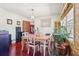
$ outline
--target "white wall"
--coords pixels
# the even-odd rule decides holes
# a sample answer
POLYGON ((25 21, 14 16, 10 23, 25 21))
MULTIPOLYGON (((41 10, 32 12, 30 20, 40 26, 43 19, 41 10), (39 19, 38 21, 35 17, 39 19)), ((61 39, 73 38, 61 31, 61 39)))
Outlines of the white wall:
POLYGON ((15 30, 16 32, 15 27, 17 26, 22 27, 22 21, 23 17, 11 12, 5 10, 1 8, 0 9, 0 30, 5 30, 9 31, 9 32, 12 36, 12 38, 10 39, 15 40, 16 36, 16 33, 15 30), (12 19, 13 21, 12 25, 8 25, 7 23, 7 19, 12 19), (17 25, 16 22, 17 20, 21 21, 21 25, 17 25))
POLYGON ((52 18, 51 16, 51 27, 41 27, 41 20, 44 19, 49 19, 50 21, 49 16, 44 17, 46 16, 43 17, 39 17, 35 19, 35 27, 38 27, 39 28, 39 32, 44 34, 49 33, 53 33, 54 29, 54 20, 55 20, 57 19, 53 16, 52 18))
MULTIPOLYGON (((16 14, 9 11, 5 10, 1 8, 0 9, 0 30, 5 30, 9 31, 9 32, 12 36, 12 38, 10 39, 15 40, 16 39, 16 35, 15 28, 17 26, 16 23, 17 20, 21 21, 21 25, 18 26, 22 27, 22 20, 24 20, 28 21, 28 19, 16 14), (7 19, 12 19, 13 20, 13 24, 12 25, 8 25, 7 23, 7 19)), ((34 20, 35 27, 39 27, 39 32, 44 33, 42 34, 48 33, 52 33, 54 29, 54 24, 53 23, 56 18, 57 17, 52 16, 54 17, 51 17, 51 27, 45 27, 43 28, 40 26, 41 24, 40 20, 44 18, 48 19, 47 18, 50 16, 46 16, 42 17, 39 17, 34 20)))

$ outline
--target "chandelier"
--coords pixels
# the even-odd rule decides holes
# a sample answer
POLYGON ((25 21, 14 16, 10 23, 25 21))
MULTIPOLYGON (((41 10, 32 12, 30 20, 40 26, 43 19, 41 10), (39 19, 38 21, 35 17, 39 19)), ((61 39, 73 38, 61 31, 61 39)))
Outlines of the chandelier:
POLYGON ((32 15, 30 17, 31 20, 34 20, 35 18, 34 13, 34 9, 31 9, 32 13, 32 15))

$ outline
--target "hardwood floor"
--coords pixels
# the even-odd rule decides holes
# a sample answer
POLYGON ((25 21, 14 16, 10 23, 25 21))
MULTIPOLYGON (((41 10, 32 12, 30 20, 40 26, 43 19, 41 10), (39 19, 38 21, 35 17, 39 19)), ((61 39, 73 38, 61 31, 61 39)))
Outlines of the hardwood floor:
MULTIPOLYGON (((26 47, 26 46, 23 48, 23 51, 21 51, 21 48, 22 46, 21 46, 21 43, 19 42, 15 44, 10 45, 10 49, 9 50, 11 51, 9 53, 10 56, 33 56, 33 49, 32 48, 30 48, 30 53, 29 54, 27 53, 27 49, 28 47, 26 47)), ((40 51, 37 51, 35 52, 35 56, 43 56, 43 51, 41 52, 40 51)), ((46 50, 46 54, 48 56, 48 54, 46 50)), ((47 50, 47 49, 46 49, 47 50)))
MULTIPOLYGON (((33 49, 31 47, 30 50, 29 54, 27 53, 28 51, 27 52, 28 47, 25 45, 22 52, 21 48, 22 46, 21 47, 21 42, 18 42, 18 43, 10 45, 9 52, 9 56, 33 56, 33 49)), ((35 56, 43 56, 43 51, 44 53, 43 49, 40 49, 40 51, 38 51, 38 47, 36 47, 35 54, 35 56)), ((55 52, 57 52, 54 48, 54 51, 51 47, 52 51, 50 56, 58 56, 58 53, 55 52)), ((48 51, 46 48, 46 54, 44 55, 49 56, 48 51)), ((53 46, 53 45, 52 44, 52 46, 53 46)))

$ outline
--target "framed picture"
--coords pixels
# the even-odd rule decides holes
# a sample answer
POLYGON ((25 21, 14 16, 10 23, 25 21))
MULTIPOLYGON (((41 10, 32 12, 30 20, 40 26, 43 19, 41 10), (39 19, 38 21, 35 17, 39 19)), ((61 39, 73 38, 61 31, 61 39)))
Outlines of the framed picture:
POLYGON ((12 19, 7 19, 7 24, 12 25, 12 19))
POLYGON ((17 21, 17 25, 20 25, 20 21, 17 21))
POLYGON ((51 20, 47 19, 42 19, 41 22, 41 27, 50 27, 51 25, 51 20))

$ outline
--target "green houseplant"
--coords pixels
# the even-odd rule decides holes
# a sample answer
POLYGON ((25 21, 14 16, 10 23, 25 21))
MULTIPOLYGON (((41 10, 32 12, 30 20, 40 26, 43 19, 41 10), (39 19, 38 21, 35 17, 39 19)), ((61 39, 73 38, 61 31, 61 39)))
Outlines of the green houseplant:
POLYGON ((59 28, 54 30, 54 35, 53 33, 54 39, 57 43, 63 43, 65 38, 65 40, 67 40, 69 36, 69 35, 65 27, 66 26, 60 26, 59 28))

